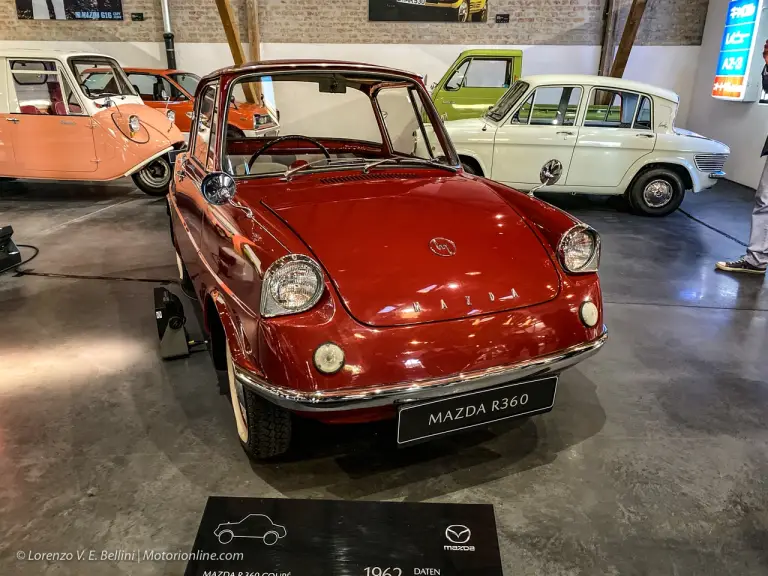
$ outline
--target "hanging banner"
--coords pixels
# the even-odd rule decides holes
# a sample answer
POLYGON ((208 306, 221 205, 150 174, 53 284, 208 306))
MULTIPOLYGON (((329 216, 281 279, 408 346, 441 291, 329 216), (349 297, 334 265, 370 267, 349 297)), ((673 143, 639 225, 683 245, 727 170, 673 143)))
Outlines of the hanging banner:
POLYGON ((248 575, 273 576, 503 576, 493 506, 485 504, 469 504, 275 499, 231 497, 210 497, 205 508, 184 576, 248 575))
POLYGON ((487 22, 488 0, 369 0, 369 21, 404 21, 437 22, 487 22))
MULTIPOLYGON (((729 4, 712 92, 712 96, 719 99, 742 101, 756 101, 761 93, 761 79, 759 75, 763 62, 761 54, 754 54, 761 21, 763 17, 764 0, 731 0, 729 4)), ((763 49, 761 41, 759 48, 763 49)))
POLYGON ((18 19, 53 20, 123 20, 122 0, 16 0, 17 15, 18 19))

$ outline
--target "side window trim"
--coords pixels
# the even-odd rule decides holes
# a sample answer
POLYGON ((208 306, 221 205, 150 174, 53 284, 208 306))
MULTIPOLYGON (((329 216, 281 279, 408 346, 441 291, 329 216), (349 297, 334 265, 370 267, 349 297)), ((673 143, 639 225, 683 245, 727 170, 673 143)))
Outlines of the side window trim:
MULTIPOLYGON (((195 154, 197 146, 197 134, 199 126, 199 111, 205 100, 204 93, 210 86, 214 86, 214 102, 215 104, 219 88, 217 80, 212 80, 204 85, 200 91, 201 98, 196 99, 193 114, 189 139, 190 145, 188 158, 193 161, 203 170, 207 168, 197 158, 195 154)), ((210 143, 206 155, 206 165, 209 151, 210 153, 210 143)))
POLYGON ((632 129, 640 130, 644 130, 655 131, 654 116, 654 112, 653 99, 649 95, 645 94, 640 94, 640 98, 638 106, 633 120, 632 129), (640 113, 642 109, 643 101, 647 99, 649 104, 650 118, 649 120, 650 128, 636 128, 635 126, 638 120, 640 113))
POLYGON ((466 81, 468 71, 469 71, 473 58, 474 57, 466 57, 454 68, 453 72, 450 76, 445 82, 442 89, 451 92, 455 92, 463 88, 466 81), (466 70, 465 70, 460 84, 455 88, 450 88, 448 87, 451 81, 459 71, 466 63, 466 70))
MULTIPOLYGON (((580 118, 582 106, 581 106, 585 91, 583 85, 573 84, 555 84, 551 85, 537 85, 521 99, 521 103, 516 106, 511 112, 509 117, 509 121, 504 123, 518 126, 531 125, 538 91, 543 88, 558 88, 563 90, 563 94, 561 94, 561 102, 563 97, 565 89, 580 90, 580 96, 576 112, 572 126, 580 126, 585 118, 580 118), (531 95, 535 96, 532 104, 527 123, 519 123, 513 122, 514 117, 531 97, 531 95)), ((567 112, 563 119, 567 116, 567 112)), ((540 125, 545 126, 545 124, 540 125)))
POLYGON ((68 115, 77 116, 89 116, 86 108, 80 98, 77 90, 75 90, 73 82, 69 78, 67 69, 61 62, 57 62, 57 69, 59 72, 59 76, 61 80, 63 96, 64 96, 64 102, 68 115), (70 108, 70 103, 64 88, 66 82, 76 103, 80 106, 81 112, 79 113, 73 113, 70 108))
MULTIPOLYGON (((631 126, 627 127, 618 126, 613 128, 629 130, 635 129, 635 124, 641 105, 643 97, 648 98, 651 108, 651 130, 653 130, 653 100, 648 94, 632 90, 620 88, 612 88, 601 85, 594 85, 590 89, 585 110, 587 113, 589 108, 589 102, 591 101, 595 91, 599 90, 613 94, 621 97, 621 93, 635 94, 638 97, 635 110, 633 114, 633 121, 631 126)), ((586 112, 583 119, 582 125, 586 124, 586 112)), ((610 110, 613 100, 608 104, 610 110)), ((590 127, 605 127, 603 126, 587 126, 590 127)), ((606 119, 609 113, 606 112, 606 119)))

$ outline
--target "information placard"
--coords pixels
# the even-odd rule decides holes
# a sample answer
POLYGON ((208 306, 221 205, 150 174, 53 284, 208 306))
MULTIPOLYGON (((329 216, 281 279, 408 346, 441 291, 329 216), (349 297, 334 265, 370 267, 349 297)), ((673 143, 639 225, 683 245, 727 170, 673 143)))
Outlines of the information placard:
POLYGON ((502 571, 493 506, 477 504, 445 504, 210 497, 205 508, 185 576, 202 576, 218 574, 251 574, 281 576, 334 576, 342 574, 353 576, 502 576, 502 571))

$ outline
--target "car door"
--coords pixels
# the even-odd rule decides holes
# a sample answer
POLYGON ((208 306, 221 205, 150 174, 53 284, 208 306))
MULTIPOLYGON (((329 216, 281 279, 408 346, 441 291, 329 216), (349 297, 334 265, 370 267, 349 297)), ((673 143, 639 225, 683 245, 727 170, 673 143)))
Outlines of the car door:
POLYGON ((444 78, 436 88, 432 98, 440 113, 446 115, 448 120, 480 117, 499 99, 515 80, 515 56, 504 57, 474 56, 465 58, 452 68, 452 72, 444 78))
POLYGON ((58 65, 57 60, 39 59, 8 59, 6 72, 8 78, 9 114, 5 122, 13 125, 10 131, 13 144, 15 163, 18 176, 61 178, 84 177, 88 173, 96 171, 98 166, 91 119, 76 93, 72 89, 66 74, 58 65))
POLYGON ((561 182, 565 182, 579 130, 576 124, 583 92, 582 86, 551 85, 537 87, 513 110, 508 118, 497 130, 494 143, 494 156, 491 178, 526 190, 540 184, 540 169, 550 160, 558 160, 562 166, 561 182))
POLYGON ((604 88, 594 88, 590 91, 585 117, 581 127, 571 163, 571 167, 565 182, 567 186, 606 188, 618 186, 631 166, 644 156, 650 154, 655 147, 656 137, 652 121, 652 100, 649 96, 627 91, 604 88))
POLYGON ((208 172, 209 158, 215 145, 215 134, 212 135, 217 84, 213 82, 205 86, 198 104, 195 117, 197 121, 190 139, 190 149, 186 156, 181 170, 177 171, 174 198, 186 235, 177 234, 177 244, 192 279, 204 271, 205 265, 200 258, 206 258, 202 248, 202 239, 203 223, 208 205, 200 190, 201 182, 208 172))

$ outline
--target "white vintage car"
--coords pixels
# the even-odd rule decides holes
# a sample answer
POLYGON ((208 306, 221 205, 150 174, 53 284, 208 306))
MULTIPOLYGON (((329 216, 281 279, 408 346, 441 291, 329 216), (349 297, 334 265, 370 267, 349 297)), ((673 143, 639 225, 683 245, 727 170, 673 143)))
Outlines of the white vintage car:
POLYGON ((466 171, 487 177, 524 191, 539 186, 542 167, 553 159, 548 168, 556 182, 546 190, 556 192, 625 195, 630 205, 638 213, 659 216, 667 215, 678 208, 687 189, 697 192, 709 187, 725 175, 723 168, 730 151, 727 145, 673 126, 680 99, 674 92, 642 83, 600 76, 572 75, 527 76, 516 82, 483 117, 444 122, 466 171))

